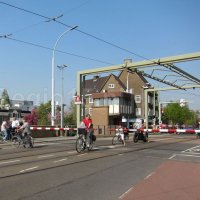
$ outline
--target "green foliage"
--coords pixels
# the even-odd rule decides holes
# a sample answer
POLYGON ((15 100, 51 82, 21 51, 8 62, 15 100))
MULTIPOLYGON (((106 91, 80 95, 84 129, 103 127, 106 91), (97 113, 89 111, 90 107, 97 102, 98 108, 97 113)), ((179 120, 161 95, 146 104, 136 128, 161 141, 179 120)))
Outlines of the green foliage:
MULTIPOLYGON (((44 104, 41 104, 36 110, 37 120, 37 124, 40 125, 51 125, 51 101, 48 102, 44 104)), ((69 125, 76 125, 76 106, 72 100, 68 109, 68 112, 65 112, 64 115, 64 126, 69 125)), ((61 108, 59 107, 57 107, 56 114, 56 118, 55 123, 56 125, 60 125, 60 121, 61 121, 60 117, 60 112, 61 108)))
POLYGON ((170 124, 178 124, 183 125, 181 124, 190 125, 195 124, 196 118, 196 114, 192 111, 186 106, 182 107, 177 103, 170 103, 172 104, 168 104, 164 110, 164 116, 162 118, 163 122, 170 124))
POLYGON ((70 103, 70 107, 69 105, 68 110, 65 114, 64 119, 64 125, 76 125, 76 104, 75 106, 73 99, 70 103))
POLYGON ((1 100, 1 105, 3 106, 10 105, 10 101, 8 93, 6 89, 4 89, 2 93, 1 100))
POLYGON ((50 125, 51 121, 51 101, 48 102, 44 104, 43 103, 38 107, 37 108, 36 113, 38 117, 38 125, 50 125))

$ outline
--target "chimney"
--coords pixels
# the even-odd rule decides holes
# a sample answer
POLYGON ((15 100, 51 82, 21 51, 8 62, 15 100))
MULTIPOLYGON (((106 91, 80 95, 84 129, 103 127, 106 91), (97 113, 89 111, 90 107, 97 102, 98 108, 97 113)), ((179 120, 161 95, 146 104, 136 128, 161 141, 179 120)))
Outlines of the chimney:
POLYGON ((124 59, 124 64, 127 64, 132 63, 132 59, 124 59))

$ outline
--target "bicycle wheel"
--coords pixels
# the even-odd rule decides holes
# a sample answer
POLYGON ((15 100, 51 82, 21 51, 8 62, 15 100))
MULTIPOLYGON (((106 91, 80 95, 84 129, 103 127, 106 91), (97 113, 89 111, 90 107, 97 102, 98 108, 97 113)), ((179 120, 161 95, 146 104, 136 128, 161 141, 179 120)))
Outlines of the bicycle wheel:
POLYGON ((134 143, 137 143, 138 141, 138 135, 134 135, 133 139, 134 143))
POLYGON ((94 144, 91 138, 90 141, 89 147, 87 147, 88 151, 91 151, 93 148, 94 144))
POLYGON ((13 137, 11 141, 11 142, 13 146, 18 148, 19 147, 21 142, 21 138, 17 137, 18 136, 13 136, 13 137))
POLYGON ((115 135, 112 139, 112 144, 115 145, 121 143, 120 139, 119 141, 119 136, 115 135))
POLYGON ((80 153, 85 150, 85 144, 83 139, 82 138, 78 138, 76 141, 76 150, 79 154, 80 153))
POLYGON ((30 148, 33 148, 34 146, 34 139, 31 135, 30 137, 30 148))

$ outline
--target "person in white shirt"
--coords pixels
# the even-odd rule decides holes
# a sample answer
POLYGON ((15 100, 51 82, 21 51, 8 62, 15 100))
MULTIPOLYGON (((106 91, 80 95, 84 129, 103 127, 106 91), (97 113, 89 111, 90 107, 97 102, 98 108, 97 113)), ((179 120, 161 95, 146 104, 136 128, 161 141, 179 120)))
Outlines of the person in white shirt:
POLYGON ((3 121, 1 126, 1 130, 3 133, 3 140, 6 141, 8 136, 8 134, 7 130, 9 127, 8 119, 4 119, 4 121, 3 121))
POLYGON ((11 125, 13 130, 15 130, 18 126, 19 128, 19 121, 15 118, 17 117, 13 117, 12 124, 13 125, 11 125))

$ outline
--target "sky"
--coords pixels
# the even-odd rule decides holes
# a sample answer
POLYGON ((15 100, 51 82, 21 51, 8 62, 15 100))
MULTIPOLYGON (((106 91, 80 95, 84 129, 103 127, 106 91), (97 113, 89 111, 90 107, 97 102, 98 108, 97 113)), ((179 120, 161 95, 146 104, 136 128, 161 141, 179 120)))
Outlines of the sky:
MULTIPOLYGON (((55 92, 56 100, 60 103, 62 83, 61 72, 56 66, 66 64, 67 66, 64 70, 64 102, 67 104, 71 101, 76 90, 76 79, 78 71, 122 64, 126 58, 136 61, 143 61, 144 58, 151 59, 200 52, 200 28, 199 24, 200 18, 200 0, 103 0, 42 0, 38 1, 32 0, 5 0, 0 2, 0 36, 12 34, 8 38, 0 37, 0 97, 3 89, 7 89, 10 99, 27 100, 33 100, 35 104, 45 103, 51 99, 52 64, 53 48, 60 35, 73 26, 79 26, 75 30, 67 32, 58 42, 55 53, 55 92), (62 23, 59 23, 48 19, 63 15, 63 16, 56 20, 62 23)), ((177 101, 183 98, 189 102, 190 109, 200 109, 200 89, 194 89, 196 90, 160 92, 160 101, 177 101)), ((177 66, 196 77, 200 79, 199 61, 178 64, 177 66)), ((155 87, 161 86, 159 82, 153 82, 155 87)))

